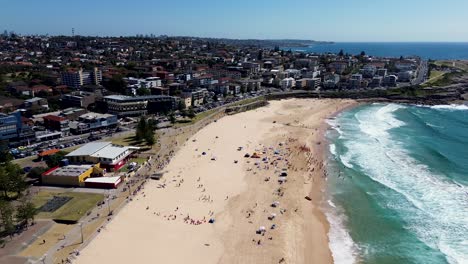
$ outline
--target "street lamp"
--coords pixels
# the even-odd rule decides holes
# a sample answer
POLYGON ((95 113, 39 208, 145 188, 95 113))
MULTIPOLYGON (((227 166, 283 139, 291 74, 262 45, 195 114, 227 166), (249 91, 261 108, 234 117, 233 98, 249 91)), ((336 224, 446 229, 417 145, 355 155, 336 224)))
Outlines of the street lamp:
POLYGON ((108 210, 108 216, 111 215, 110 201, 109 197, 108 199, 105 200, 107 200, 108 210))
POLYGON ((83 227, 82 229, 83 224, 81 221, 79 224, 80 228, 81 238, 81 243, 83 243, 84 242, 83 237, 83 227))

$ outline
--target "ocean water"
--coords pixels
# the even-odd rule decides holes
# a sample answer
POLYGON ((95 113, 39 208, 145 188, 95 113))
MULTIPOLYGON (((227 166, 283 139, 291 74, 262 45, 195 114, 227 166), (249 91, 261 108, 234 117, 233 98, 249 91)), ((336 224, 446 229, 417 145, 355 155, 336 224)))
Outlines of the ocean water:
POLYGON ((331 44, 318 44, 303 48, 291 48, 285 47, 282 49, 287 50, 292 49, 292 50, 316 53, 325 53, 329 52, 338 54, 341 49, 346 53, 357 55, 364 51, 369 55, 383 57, 394 57, 398 58, 401 56, 418 56, 424 59, 433 59, 437 60, 448 59, 454 60, 459 59, 468 59, 468 43, 464 42, 453 42, 449 43, 439 42, 346 42, 339 42, 331 44))
POLYGON ((327 135, 330 142, 330 151, 328 165, 326 215, 330 222, 330 246, 336 263, 461 263, 468 263, 468 106, 416 106, 393 104, 368 104, 342 113, 329 122, 332 128, 327 135))

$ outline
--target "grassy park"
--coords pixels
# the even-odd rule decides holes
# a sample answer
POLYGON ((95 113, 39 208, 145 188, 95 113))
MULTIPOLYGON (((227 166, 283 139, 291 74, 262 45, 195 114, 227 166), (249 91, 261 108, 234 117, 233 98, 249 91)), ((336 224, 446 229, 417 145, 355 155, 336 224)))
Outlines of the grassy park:
POLYGON ((44 212, 40 211, 37 216, 38 219, 49 219, 61 221, 77 221, 94 207, 99 201, 103 200, 104 196, 102 194, 88 193, 68 192, 52 191, 43 190, 33 197, 32 201, 36 208, 39 208, 44 205, 55 196, 62 197, 70 197, 71 199, 62 206, 56 210, 52 212, 44 212))

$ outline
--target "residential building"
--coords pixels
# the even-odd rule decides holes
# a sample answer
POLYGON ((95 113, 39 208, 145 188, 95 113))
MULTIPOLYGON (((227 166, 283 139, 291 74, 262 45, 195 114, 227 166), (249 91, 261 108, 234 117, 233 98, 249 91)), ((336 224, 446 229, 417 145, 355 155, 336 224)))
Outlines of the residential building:
POLYGON ((413 77, 414 76, 413 71, 402 71, 398 73, 398 81, 401 82, 410 82, 413 77))
POLYGON ((373 76, 371 83, 368 85, 371 87, 376 88, 381 86, 383 82, 383 77, 381 76, 375 76, 374 78, 373 76))
POLYGON ((379 68, 381 69, 377 69, 377 75, 383 77, 385 77, 387 74, 387 69, 383 68, 379 68))
POLYGON ((177 109, 180 98, 169 96, 160 95, 138 96, 130 97, 132 96, 114 95, 110 95, 103 98, 105 103, 107 104, 107 108, 109 113, 116 115, 120 117, 127 116, 142 116, 146 115, 150 113, 156 113, 167 112, 177 109))
POLYGON ((102 81, 102 73, 100 69, 96 68, 92 69, 94 70, 88 71, 83 71, 83 69, 75 70, 71 70, 64 72, 62 72, 61 77, 62 83, 67 86, 73 88, 79 88, 83 86, 84 85, 100 85, 102 81))
POLYGON ((191 97, 191 105, 195 107, 198 106, 202 105, 204 102, 205 96, 206 96, 208 92, 207 89, 202 88, 204 89, 187 90, 182 93, 184 97, 191 97))
POLYGON ((350 79, 349 82, 349 88, 356 89, 361 88, 361 83, 363 79, 363 78, 362 74, 353 74, 350 79))
POLYGON ((393 87, 397 86, 397 82, 398 78, 396 75, 387 75, 386 77, 385 75, 383 82, 383 86, 389 87, 393 87))
POLYGON ((321 80, 318 78, 301 78, 303 79, 296 80, 296 88, 301 89, 305 89, 314 90, 320 86, 321 80))
POLYGON ((48 115, 43 117, 44 125, 45 128, 49 130, 56 131, 60 131, 62 134, 62 136, 66 136, 70 133, 69 121, 67 118, 59 116, 53 115, 48 115))
POLYGON ((77 121, 70 122, 70 129, 73 134, 81 134, 104 129, 114 128, 118 126, 118 119, 116 115, 108 114, 103 114, 90 112, 80 116, 77 121))
POLYGON ((285 78, 280 81, 280 85, 281 89, 286 90, 288 90, 292 88, 293 87, 295 87, 296 82, 294 78, 285 78))
POLYGON ((253 91, 257 91, 261 89, 261 79, 244 79, 239 81, 241 88, 242 89, 247 92, 253 91))
POLYGON ((76 91, 71 93, 63 95, 62 94, 61 102, 62 100, 62 105, 66 107, 71 107, 86 108, 90 105, 95 103, 96 99, 96 94, 94 93, 85 92, 81 91, 76 91))
POLYGON ((336 74, 329 74, 324 77, 324 82, 323 84, 324 88, 332 89, 336 88, 338 83, 340 82, 340 75, 336 74))
POLYGON ((365 65, 361 70, 361 72, 364 78, 371 78, 376 74, 377 70, 376 66, 367 64, 369 65, 365 65))
POLYGON ((328 65, 330 69, 335 71, 335 72, 339 74, 343 74, 344 72, 348 67, 348 63, 347 62, 339 61, 335 61, 337 62, 333 62, 328 65))
POLYGON ((23 106, 26 111, 28 111, 28 113, 32 115, 33 114, 47 112, 49 109, 47 99, 38 97, 33 97, 35 98, 28 99, 24 101, 23 106))

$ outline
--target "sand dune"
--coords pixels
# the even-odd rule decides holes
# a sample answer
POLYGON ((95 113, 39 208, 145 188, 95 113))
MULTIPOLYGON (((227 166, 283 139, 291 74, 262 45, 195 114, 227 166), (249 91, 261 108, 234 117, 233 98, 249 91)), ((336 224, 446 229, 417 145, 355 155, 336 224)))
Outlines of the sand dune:
POLYGON ((272 101, 269 106, 224 118, 212 123, 193 136, 176 154, 166 169, 166 173, 162 181, 150 181, 144 188, 100 233, 81 253, 75 262, 82 263, 296 263, 331 263, 332 259, 328 246, 327 232, 328 226, 324 216, 319 210, 323 176, 321 168, 323 132, 325 128, 324 119, 347 106, 353 105, 355 101, 343 100, 292 100, 272 101), (278 184, 278 176, 282 169, 288 169, 287 183, 278 184), (244 153, 259 153, 260 159, 244 158, 244 153), (267 229, 264 235, 254 233, 261 225, 267 229), (275 200, 280 204, 275 208, 270 206, 275 200), (312 201, 306 200, 304 196, 309 196, 312 201), (267 218, 277 214, 271 221, 267 218), (212 218, 215 223, 207 223, 212 218), (270 229, 271 225, 276 225, 275 229, 270 229))

